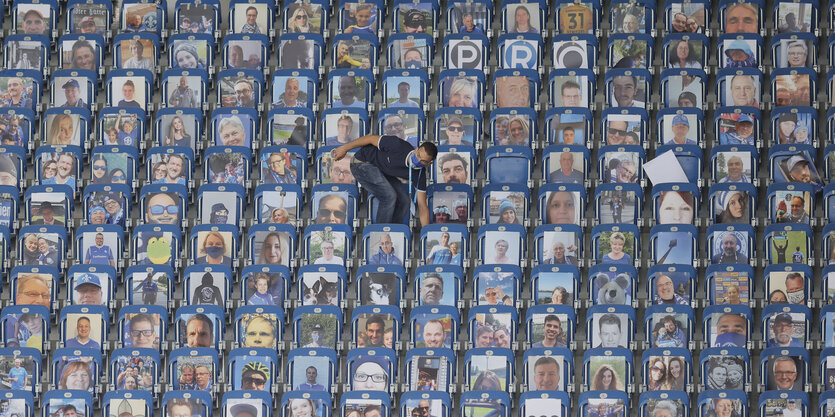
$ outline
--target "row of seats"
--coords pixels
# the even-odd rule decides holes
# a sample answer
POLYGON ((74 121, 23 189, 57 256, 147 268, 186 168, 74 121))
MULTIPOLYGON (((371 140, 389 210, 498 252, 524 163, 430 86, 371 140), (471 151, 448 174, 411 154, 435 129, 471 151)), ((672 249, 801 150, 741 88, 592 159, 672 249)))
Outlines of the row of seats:
MULTIPOLYGON (((728 106, 717 108, 710 124, 701 109, 706 94, 700 78, 687 75, 671 75, 661 82, 664 88, 670 80, 694 79, 695 93, 673 88, 662 94, 670 107, 659 111, 653 119, 645 109, 634 107, 634 103, 643 103, 651 77, 618 75, 613 70, 607 73, 608 90, 613 91, 622 80, 630 91, 640 89, 642 97, 626 108, 614 106, 603 111, 600 125, 595 124, 588 107, 554 107, 547 110, 541 126, 536 111, 527 107, 503 107, 496 109, 486 118, 468 104, 441 108, 429 119, 417 103, 425 103, 427 85, 402 74, 384 78, 389 91, 399 90, 405 94, 406 107, 391 107, 377 111, 377 123, 364 108, 332 108, 315 113, 309 109, 279 107, 262 116, 254 110, 261 97, 263 81, 252 82, 238 72, 219 74, 223 85, 236 85, 238 90, 218 88, 218 101, 236 107, 217 107, 207 117, 197 109, 177 107, 159 109, 150 121, 143 110, 105 106, 94 119, 88 109, 68 106, 62 101, 40 114, 41 124, 33 123, 29 110, 14 107, 1 109, 3 146, 18 146, 29 152, 34 149, 37 136, 43 145, 80 147, 86 150, 99 146, 124 146, 146 152, 145 138, 150 134, 152 147, 180 146, 189 148, 201 154, 211 146, 242 146, 254 151, 259 144, 301 146, 311 153, 318 147, 342 144, 368 133, 376 126, 381 132, 397 136, 414 144, 419 137, 431 131, 439 144, 468 148, 484 146, 477 138, 486 133, 493 134, 486 146, 520 146, 577 145, 581 146, 636 145, 646 149, 651 145, 751 145, 759 148, 767 145, 814 145, 832 142, 832 134, 819 138, 819 125, 832 125, 833 111, 822 121, 809 100, 775 108, 766 122, 758 108, 759 94, 749 102, 730 100, 730 86, 739 75, 729 75, 721 80, 719 90, 728 90, 728 106), (600 128, 607 133, 596 140, 591 133, 600 128), (712 142, 702 135, 713 133, 712 142), (654 140, 650 135, 651 130, 658 133, 654 140), (678 104, 685 95, 688 103, 678 104), (257 86, 258 94, 253 93, 253 85, 257 86), (171 128, 176 118, 178 128, 171 128)), ((568 75, 552 75, 552 91, 559 92, 561 100, 573 106, 589 106, 587 84, 594 75, 568 75)), ((187 78, 178 74, 162 84, 172 102, 206 102, 206 85, 189 88, 187 78)), ((76 97, 82 104, 89 101, 87 93, 79 95, 79 91, 92 92, 96 82, 88 80, 84 90, 79 90, 70 70, 54 80, 56 85, 65 87, 66 97, 76 97)), ((300 76, 275 76, 278 85, 297 88, 300 76)), ((496 90, 505 80, 527 90, 527 82, 517 82, 521 76, 496 77, 496 90)), ((21 85, 14 71, 0 71, 0 79, 14 85, 21 85)), ((125 85, 133 78, 127 91, 145 82, 142 77, 120 77, 125 85)), ((332 79, 348 83, 352 90, 358 77, 332 75, 332 79)), ((124 89, 112 88, 112 106, 119 104, 124 89)), ((773 98, 786 80, 775 74, 773 98)), ((441 89, 461 78, 451 76, 441 81, 441 89)), ((152 83, 144 84, 145 96, 152 90, 152 83)), ((745 75, 747 82, 759 78, 745 75)))
MULTIPOLYGON (((496 9, 491 1, 438 3, 433 1, 416 2, 396 1, 390 11, 382 1, 365 2, 343 1, 337 4, 321 1, 300 4, 289 2, 282 4, 265 1, 229 3, 226 30, 221 32, 221 6, 219 1, 177 3, 173 8, 173 22, 169 22, 169 8, 164 2, 152 7, 140 1, 127 1, 114 5, 105 1, 95 1, 90 3, 71 3, 65 8, 70 16, 63 28, 65 32, 110 35, 110 21, 118 21, 118 30, 132 33, 145 32, 163 36, 173 32, 179 34, 207 34, 215 36, 234 34, 259 34, 275 38, 278 24, 285 33, 326 34, 330 28, 329 19, 334 18, 337 31, 346 34, 369 34, 382 37, 384 23, 390 13, 393 33, 435 33, 442 30, 453 33, 493 34, 493 21, 498 19, 499 33, 524 34, 543 34, 554 21, 554 33, 583 34, 596 34, 604 15, 602 5, 596 1, 578 6, 566 0, 550 5, 546 2, 503 1, 496 9), (446 28, 440 28, 440 14, 445 14, 446 28)), ((718 27, 721 33, 766 33, 765 15, 772 11, 772 20, 767 23, 772 33, 816 33, 823 5, 816 1, 793 2, 781 0, 768 6, 762 1, 747 2, 742 6, 731 0, 719 3, 718 27)), ((617 1, 612 3, 607 17, 610 33, 655 34, 657 18, 661 20, 665 31, 673 33, 709 33, 711 7, 708 1, 667 3, 660 12, 653 1, 628 2, 617 1)), ((10 10, 12 33, 57 37, 61 7, 55 2, 15 1, 10 10)), ((824 16, 824 26, 831 20, 824 16)))
MULTIPOLYGON (((610 348, 638 345, 636 309, 640 299, 628 292, 633 284, 625 271, 612 278, 599 271, 594 279, 595 299, 586 305, 573 301, 576 289, 564 277, 567 272, 538 271, 533 286, 537 300, 525 310, 526 339, 517 339, 519 284, 507 278, 511 272, 480 272, 467 317, 468 339, 458 340, 462 323, 461 281, 450 278, 452 267, 445 272, 420 272, 415 299, 407 300, 402 292, 404 284, 393 268, 386 272, 368 272, 382 268, 367 268, 351 318, 353 344, 359 347, 385 347, 399 350, 401 345, 458 349, 460 341, 479 348, 556 347, 574 346, 574 330, 578 325, 574 307, 587 309, 587 346, 610 348), (409 337, 401 341, 402 305, 409 305, 409 337), (436 333, 424 328, 428 320, 445 326, 436 333), (481 327, 491 328, 489 335, 481 327)), ((299 288, 301 301, 286 302, 290 293, 282 273, 247 272, 239 300, 232 301, 229 286, 215 271, 187 274, 183 294, 195 302, 186 302, 173 313, 176 344, 196 348, 225 348, 223 327, 231 304, 235 304, 236 342, 239 346, 278 348, 282 339, 286 306, 292 305, 293 346, 305 346, 306 333, 297 333, 311 326, 320 327, 323 342, 316 341, 313 347, 339 348, 346 295, 343 281, 325 278, 339 275, 339 268, 321 268, 323 277, 306 270, 299 288), (273 335, 267 339, 246 333, 247 321, 256 311, 269 312, 273 335), (191 331, 195 314, 204 319, 207 333, 198 339, 191 331), (247 337, 256 337, 259 342, 250 346, 247 337)), ((766 347, 832 347, 832 308, 822 307, 819 324, 821 339, 812 341, 812 311, 804 301, 806 281, 800 272, 790 272, 768 282, 783 295, 783 300, 769 300, 758 321, 752 311, 752 285, 742 273, 711 277, 709 293, 722 301, 698 309, 703 312, 704 348, 727 347, 751 348, 757 345, 752 330, 759 321, 765 330, 759 345, 766 347), (791 324, 787 341, 780 337, 782 324, 791 324)), ((161 353, 171 350, 166 341, 169 311, 162 303, 172 296, 174 283, 166 281, 165 270, 151 271, 142 279, 129 279, 127 299, 141 301, 119 308, 117 344, 109 342, 110 302, 116 285, 89 272, 72 279, 71 302, 61 308, 57 331, 64 346, 109 351, 113 346, 153 348, 161 353), (138 347, 129 329, 135 314, 153 316, 154 334, 146 334, 138 347), (93 341, 88 345, 71 338, 81 316, 87 318, 87 334, 93 341)), ((645 345, 654 348, 697 346, 695 302, 687 292, 692 282, 682 282, 683 271, 655 273, 650 300, 644 300, 645 345)), ((3 310, 2 319, 6 326, 5 343, 11 347, 25 346, 44 351, 49 344, 50 307, 48 290, 58 286, 37 273, 17 275, 12 282, 20 302, 3 310), (46 289, 39 299, 38 289, 46 289), (23 308, 38 305, 44 309, 23 308)))

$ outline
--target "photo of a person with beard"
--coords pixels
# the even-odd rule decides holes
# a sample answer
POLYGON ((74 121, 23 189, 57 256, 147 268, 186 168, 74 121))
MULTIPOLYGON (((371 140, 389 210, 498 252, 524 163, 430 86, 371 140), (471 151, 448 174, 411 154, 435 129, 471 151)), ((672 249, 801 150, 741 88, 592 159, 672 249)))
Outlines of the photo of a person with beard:
POLYGON ((441 152, 438 156, 436 179, 436 183, 445 183, 468 184, 470 179, 469 168, 469 162, 464 153, 450 152, 441 152))

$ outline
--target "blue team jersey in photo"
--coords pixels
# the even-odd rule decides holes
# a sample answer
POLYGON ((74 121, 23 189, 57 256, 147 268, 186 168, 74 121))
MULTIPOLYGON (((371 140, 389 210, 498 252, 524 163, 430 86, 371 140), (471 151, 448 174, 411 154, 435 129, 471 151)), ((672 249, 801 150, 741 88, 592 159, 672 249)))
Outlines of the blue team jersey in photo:
POLYGON ((109 246, 104 245, 101 247, 93 246, 88 249, 85 256, 85 262, 89 261, 90 264, 109 264, 114 258, 111 250, 109 246))

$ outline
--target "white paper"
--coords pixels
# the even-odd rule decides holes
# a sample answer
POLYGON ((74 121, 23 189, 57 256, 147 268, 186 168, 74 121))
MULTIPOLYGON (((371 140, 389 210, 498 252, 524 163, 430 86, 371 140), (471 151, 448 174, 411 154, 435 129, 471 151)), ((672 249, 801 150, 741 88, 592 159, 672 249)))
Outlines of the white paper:
POLYGON ((689 181, 683 169, 679 163, 673 151, 671 150, 657 156, 643 165, 644 172, 653 185, 668 183, 687 183, 689 181))

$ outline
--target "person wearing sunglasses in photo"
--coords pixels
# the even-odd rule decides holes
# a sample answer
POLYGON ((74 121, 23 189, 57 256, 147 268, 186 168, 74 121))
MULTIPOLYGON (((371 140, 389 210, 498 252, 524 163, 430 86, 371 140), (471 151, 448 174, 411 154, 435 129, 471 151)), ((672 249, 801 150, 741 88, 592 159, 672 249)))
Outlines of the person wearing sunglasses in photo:
POLYGON ((310 33, 318 30, 310 23, 310 17, 306 9, 301 5, 290 5, 290 11, 294 6, 298 7, 293 11, 288 23, 288 32, 293 33, 310 33))
POLYGON ((466 130, 461 119, 455 117, 451 117, 448 122, 445 131, 447 139, 445 145, 464 146, 474 146, 468 135, 468 139, 464 139, 464 135, 466 130))
POLYGON ((623 120, 609 120, 607 123, 607 128, 606 145, 637 145, 638 143, 629 135, 630 131, 628 122, 623 120))
POLYGON ((345 198, 338 194, 329 194, 324 196, 320 199, 316 213, 315 224, 344 224, 348 221, 347 214, 347 204, 345 198))
POLYGON ((179 223, 180 219, 179 215, 180 211, 179 197, 175 194, 169 193, 156 193, 146 198, 145 217, 146 222, 152 224, 170 224, 175 225, 179 223))

